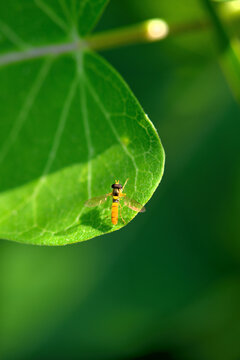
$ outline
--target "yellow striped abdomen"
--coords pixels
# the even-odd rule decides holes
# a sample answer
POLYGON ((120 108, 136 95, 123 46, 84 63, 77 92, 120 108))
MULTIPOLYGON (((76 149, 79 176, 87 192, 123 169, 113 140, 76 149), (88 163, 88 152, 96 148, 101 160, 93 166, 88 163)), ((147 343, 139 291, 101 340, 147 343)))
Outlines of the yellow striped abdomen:
POLYGON ((115 225, 118 223, 118 202, 113 202, 112 205, 112 211, 111 216, 112 224, 115 225))

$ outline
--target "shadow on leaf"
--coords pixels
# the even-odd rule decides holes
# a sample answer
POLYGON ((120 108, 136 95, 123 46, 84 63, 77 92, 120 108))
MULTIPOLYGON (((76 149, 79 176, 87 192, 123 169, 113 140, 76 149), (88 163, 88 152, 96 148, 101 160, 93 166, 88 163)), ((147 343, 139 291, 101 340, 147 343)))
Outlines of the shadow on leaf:
POLYGON ((112 228, 110 214, 109 212, 109 217, 104 219, 100 215, 100 210, 95 208, 87 213, 82 215, 79 222, 81 223, 81 225, 89 226, 102 232, 107 232, 111 230, 112 228))
POLYGON ((55 233, 56 236, 60 236, 69 235, 75 233, 80 225, 83 225, 91 227, 102 232, 107 232, 111 230, 112 229, 110 216, 109 215, 109 219, 104 219, 100 216, 100 212, 98 209, 94 209, 84 214, 80 217, 80 218, 78 223, 70 227, 66 230, 55 233))

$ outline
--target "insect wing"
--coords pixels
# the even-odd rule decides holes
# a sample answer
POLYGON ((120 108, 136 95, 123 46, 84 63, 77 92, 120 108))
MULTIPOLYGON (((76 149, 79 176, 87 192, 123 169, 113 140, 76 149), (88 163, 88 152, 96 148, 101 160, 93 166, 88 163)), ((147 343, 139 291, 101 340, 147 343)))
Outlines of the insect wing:
POLYGON ((108 196, 108 194, 104 194, 106 195, 95 197, 94 197, 86 201, 85 204, 86 207, 94 207, 100 205, 106 201, 108 196))
POLYGON ((124 197, 124 204, 131 209, 137 212, 144 212, 146 211, 145 207, 144 207, 139 203, 133 199, 127 198, 129 197, 124 197))

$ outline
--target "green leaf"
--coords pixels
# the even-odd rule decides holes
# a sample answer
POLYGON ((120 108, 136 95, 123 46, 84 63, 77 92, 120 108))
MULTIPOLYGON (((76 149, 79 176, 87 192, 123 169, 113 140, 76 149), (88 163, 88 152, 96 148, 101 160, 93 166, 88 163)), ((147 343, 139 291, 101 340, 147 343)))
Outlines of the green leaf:
MULTIPOLYGON (((5 17, 0 24, 5 37, 1 48, 0 63, 0 91, 1 111, 0 134, 0 237, 29 244, 60 245, 86 240, 105 233, 119 229, 124 225, 121 219, 116 227, 111 224, 110 200, 97 208, 88 208, 84 206, 85 201, 92 197, 108 193, 114 180, 118 179, 122 182, 130 178, 125 190, 128 195, 144 205, 150 198, 161 180, 164 164, 164 152, 155 129, 124 81, 110 65, 99 56, 85 49, 76 30, 71 32, 72 42, 61 44, 58 30, 63 31, 61 24, 65 21, 63 16, 57 15, 57 7, 46 10, 44 3, 37 0, 30 4, 26 1, 5 11, 5 17), (43 22, 49 31, 45 29, 42 39, 37 32, 36 42, 41 44, 26 49, 24 41, 34 38, 38 21, 43 22), (22 20, 16 15, 19 7, 25 20, 32 10, 34 3, 36 8, 30 22, 19 26, 22 20), (65 54, 76 39, 78 46, 69 54, 65 54), (37 17, 42 11, 49 22, 49 28, 41 17, 37 17), (51 43, 58 35, 59 42, 56 46, 51 43), (16 19, 16 24, 11 19, 16 19)), ((90 29, 98 16, 105 2, 101 1, 87 1, 76 3, 81 7, 83 3, 94 10, 86 18, 83 9, 78 19, 82 34, 90 29)), ((123 206, 122 214, 127 224, 137 213, 123 206)), ((76 13, 71 9, 67 9, 64 1, 59 1, 69 18, 76 13)), ((69 24, 76 23, 75 16, 69 24)))
POLYGON ((24 0, 20 1, 14 0, 7 3, 1 2, 0 7, 0 40, 1 52, 12 50, 18 49, 26 49, 41 44, 45 45, 51 43, 58 43, 62 41, 72 41, 75 36, 83 37, 90 32, 101 14, 109 0, 54 0, 50 1, 42 0, 24 0))
POLYGON ((239 83, 240 75, 240 47, 239 42, 237 36, 228 29, 214 5, 208 0, 203 0, 211 18, 217 34, 219 49, 219 60, 224 74, 231 90, 236 100, 240 103, 240 81, 239 83))

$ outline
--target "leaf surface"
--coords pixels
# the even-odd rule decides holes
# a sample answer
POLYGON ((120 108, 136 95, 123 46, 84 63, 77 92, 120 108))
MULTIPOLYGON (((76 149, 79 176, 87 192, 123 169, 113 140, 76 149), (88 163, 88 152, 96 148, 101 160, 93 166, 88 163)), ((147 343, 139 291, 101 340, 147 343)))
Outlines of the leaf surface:
MULTIPOLYGON (((121 220, 116 227, 111 224, 110 209, 111 201, 94 208, 88 208, 83 205, 89 198, 103 195, 110 192, 112 183, 118 178, 122 183, 129 177, 126 191, 129 196, 144 205, 152 195, 161 179, 164 165, 164 152, 156 131, 130 90, 118 73, 101 57, 81 47, 71 53, 54 53, 48 48, 49 54, 34 57, 24 49, 15 51, 10 61, 9 53, 1 47, 3 61, 0 70, 1 87, 0 91, 1 111, 0 134, 0 238, 32 244, 59 245, 81 241, 118 229, 124 225, 121 220), (19 61, 19 55, 24 51, 27 57, 19 61)), ((82 10, 77 20, 80 25, 81 34, 85 34, 92 27, 104 5, 104 1, 82 1, 76 2, 82 10), (92 9, 85 18, 85 6, 92 9)), ((137 213, 124 206, 121 212, 127 224, 137 213)), ((61 29, 49 14, 45 17, 50 20, 49 38, 51 42, 56 34, 51 30, 51 26, 61 29)), ((7 24, 8 33, 12 34, 7 41, 12 44, 13 35, 21 37, 7 24)), ((30 28, 26 31, 27 24, 20 35, 33 36, 30 28)), ((58 4, 62 5, 61 10, 67 4, 60 0, 55 9, 51 6, 56 18, 58 4)), ((35 1, 36 13, 43 11, 39 7, 39 1, 35 1)), ((71 16, 73 10, 65 8, 65 15, 71 16)), ((41 49, 44 40, 49 45, 49 39, 41 39, 41 49)), ((15 8, 10 10, 17 12, 16 3, 15 8)), ((22 7, 29 3, 23 2, 22 7)))

